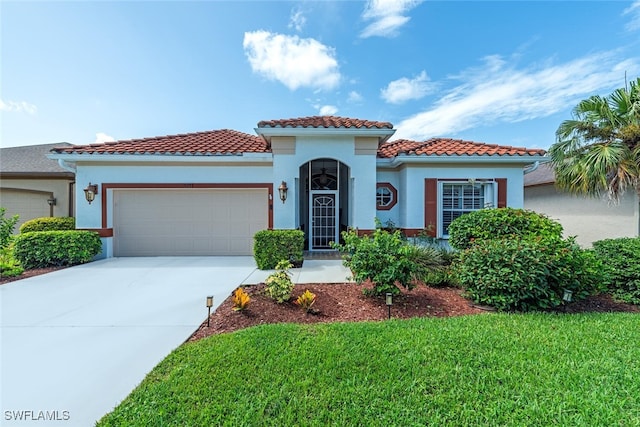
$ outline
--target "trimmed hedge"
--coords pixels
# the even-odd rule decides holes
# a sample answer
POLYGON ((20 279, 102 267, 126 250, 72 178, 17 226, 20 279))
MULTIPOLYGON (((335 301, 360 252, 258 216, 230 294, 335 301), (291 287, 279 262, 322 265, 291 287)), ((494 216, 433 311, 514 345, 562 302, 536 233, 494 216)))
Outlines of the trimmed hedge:
POLYGON ((281 261, 285 260, 290 262, 295 266, 301 266, 303 261, 304 237, 304 233, 300 230, 264 230, 257 232, 254 236, 254 258, 259 269, 264 270, 275 269, 277 264, 281 261))
POLYGON ((634 304, 640 304, 640 237, 636 238, 627 238, 609 239, 598 241, 593 243, 593 247, 596 254, 603 262, 605 270, 608 274, 606 285, 615 299, 634 304))
POLYGON ((557 238, 538 238, 481 240, 461 253, 453 268, 458 281, 465 289, 467 294, 477 303, 489 305, 503 311, 512 310, 530 310, 554 308, 562 304, 563 289, 572 290, 574 301, 580 300, 600 290, 603 281, 602 264, 592 251, 582 250, 573 239, 564 240, 557 238))
POLYGON ((71 230, 67 231, 53 231, 31 232, 24 233, 17 236, 14 245, 14 255, 26 269, 38 268, 52 266, 74 265, 88 262, 101 252, 102 245, 99 235, 92 231, 71 230))
POLYGON ((496 208, 492 209, 483 209, 465 214, 455 219, 449 226, 449 244, 456 249, 467 249, 477 240, 499 239, 505 237, 515 238, 516 236, 527 237, 539 236, 545 238, 562 238, 563 228, 559 223, 542 214, 529 210, 510 208, 496 208))
POLYGON ((20 233, 67 230, 75 230, 75 218, 71 217, 40 217, 42 218, 37 218, 27 221, 20 226, 20 233))

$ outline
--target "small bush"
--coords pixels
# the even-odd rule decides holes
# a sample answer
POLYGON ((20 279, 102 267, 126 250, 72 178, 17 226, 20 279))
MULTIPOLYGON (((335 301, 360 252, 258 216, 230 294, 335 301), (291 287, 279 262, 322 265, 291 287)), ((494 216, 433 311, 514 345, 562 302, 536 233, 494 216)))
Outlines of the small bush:
POLYGON ((249 295, 240 287, 236 289, 233 295, 233 304, 232 311, 241 311, 246 309, 251 299, 249 295))
POLYGON ((499 208, 495 209, 484 209, 465 214, 455 219, 448 228, 449 236, 449 244, 456 249, 468 249, 474 241, 492 239, 497 239, 505 237, 515 238, 516 236, 523 237, 561 238, 563 229, 560 224, 544 215, 529 210, 509 208, 499 208))
POLYGON ((10 218, 5 218, 5 213, 7 209, 0 207, 0 248, 4 248, 8 247, 11 242, 12 237, 15 226, 19 219, 19 215, 15 215, 10 218))
POLYGON ((14 254, 24 268, 28 269, 52 266, 74 265, 88 262, 101 252, 101 240, 96 232, 75 230, 73 231, 54 231, 32 232, 21 234, 15 238, 14 254))
POLYGON ((297 305, 303 309, 306 313, 310 313, 312 307, 316 300, 316 295, 307 289, 293 302, 297 305))
POLYGON ((37 218, 27 221, 20 226, 20 234, 31 232, 52 231, 75 230, 75 218, 71 217, 40 217, 42 218, 37 218))
POLYGON ((401 292, 397 284, 411 290, 417 281, 423 281, 429 273, 439 268, 441 261, 438 251, 432 247, 417 246, 408 243, 398 230, 390 232, 380 228, 376 228, 371 235, 359 236, 356 230, 341 233, 345 244, 333 246, 344 253, 343 262, 346 267, 350 268, 354 280, 360 284, 370 279, 374 284, 373 295, 383 295, 389 292, 395 295, 401 292))
POLYGON ((520 310, 524 311, 557 307, 562 303, 563 288, 573 291, 573 300, 579 300, 599 290, 602 279, 601 265, 592 252, 583 250, 572 240, 563 240, 558 238, 538 239, 521 239, 481 240, 460 254, 460 258, 453 266, 458 282, 465 288, 468 295, 477 303, 493 306, 499 310, 520 310))
POLYGON ((20 264, 18 260, 14 258, 13 252, 13 248, 10 246, 5 248, 0 248, 0 278, 5 277, 13 277, 18 276, 24 272, 24 268, 20 264))
POLYGON ((294 287, 294 285, 291 279, 289 270, 292 266, 292 264, 285 260, 286 261, 280 261, 276 266, 277 271, 268 277, 265 282, 265 291, 267 295, 278 303, 282 303, 289 300, 294 287))
POLYGON ((304 239, 304 233, 300 230, 264 230, 257 232, 254 236, 254 258, 259 269, 264 270, 274 269, 280 261, 286 260, 297 266, 301 266, 303 261, 304 239))
POLYGON ((640 304, 640 238, 619 238, 598 241, 593 243, 593 247, 597 257, 603 262, 605 270, 608 273, 606 285, 609 291, 614 298, 628 303, 640 304))

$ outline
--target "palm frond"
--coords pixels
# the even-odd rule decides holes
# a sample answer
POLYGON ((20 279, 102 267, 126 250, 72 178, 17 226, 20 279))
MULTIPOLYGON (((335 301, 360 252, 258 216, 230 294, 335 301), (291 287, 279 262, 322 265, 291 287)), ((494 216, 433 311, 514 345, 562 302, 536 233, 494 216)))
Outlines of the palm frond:
POLYGON ((574 193, 597 197, 605 193, 613 200, 618 200, 630 185, 637 188, 640 181, 640 78, 631 82, 630 89, 618 89, 606 97, 596 95, 579 102, 572 112, 572 119, 563 121, 556 131, 556 142, 549 148, 549 154, 556 173, 556 183, 559 188, 574 193))

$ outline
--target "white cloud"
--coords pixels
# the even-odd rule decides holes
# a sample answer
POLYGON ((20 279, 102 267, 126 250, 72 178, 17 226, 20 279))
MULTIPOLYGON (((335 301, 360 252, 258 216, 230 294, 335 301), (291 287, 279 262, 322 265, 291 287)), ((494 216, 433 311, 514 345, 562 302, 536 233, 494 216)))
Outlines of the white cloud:
POLYGON ((430 83, 430 80, 425 71, 423 70, 419 75, 412 79, 404 77, 389 83, 387 87, 381 90, 381 96, 386 102, 394 104, 399 104, 409 100, 421 98, 434 91, 434 84, 430 83))
POLYGON ((339 83, 341 78, 334 48, 326 46, 314 39, 308 38, 304 39, 297 36, 289 36, 265 31, 245 32, 243 44, 244 49, 253 71, 270 79, 279 81, 291 90, 303 87, 327 90, 335 88, 339 83))
POLYGON ((0 111, 12 112, 25 113, 33 115, 37 113, 37 107, 34 105, 24 101, 12 101, 10 100, 6 102, 0 99, 0 111))
POLYGON ((363 19, 367 21, 373 21, 361 32, 360 37, 365 38, 374 36, 387 37, 393 37, 397 35, 397 30, 409 21, 411 17, 405 16, 406 13, 421 3, 423 0, 369 0, 362 15, 363 19))
POLYGON ((94 143, 98 144, 99 143, 112 142, 116 141, 116 139, 104 133, 100 132, 96 134, 96 138, 94 142, 94 143))
POLYGON ((625 28, 630 31, 640 30, 640 0, 636 0, 634 3, 623 11, 623 15, 630 15, 630 21, 626 24, 625 28))
POLYGON ((466 70, 452 78, 461 82, 442 96, 432 108, 409 117, 397 125, 396 137, 419 140, 440 136, 448 136, 475 127, 496 122, 513 123, 548 116, 573 106, 580 100, 603 91, 609 91, 624 84, 624 71, 634 74, 640 72, 640 65, 638 58, 618 60, 611 52, 594 54, 562 64, 520 69, 511 66, 500 56, 485 57, 483 66, 466 70))
POLYGON ((324 116, 330 116, 334 115, 338 112, 338 108, 336 106, 330 105, 325 105, 321 106, 315 106, 317 107, 319 111, 319 115, 324 116))
POLYGON ((351 91, 350 93, 349 91, 347 102, 352 103, 361 103, 364 99, 362 95, 356 91, 351 91))
POLYGON ((290 20, 288 26, 289 29, 294 29, 298 32, 301 32, 303 28, 306 23, 306 18, 303 13, 300 9, 294 9, 291 11, 290 20))

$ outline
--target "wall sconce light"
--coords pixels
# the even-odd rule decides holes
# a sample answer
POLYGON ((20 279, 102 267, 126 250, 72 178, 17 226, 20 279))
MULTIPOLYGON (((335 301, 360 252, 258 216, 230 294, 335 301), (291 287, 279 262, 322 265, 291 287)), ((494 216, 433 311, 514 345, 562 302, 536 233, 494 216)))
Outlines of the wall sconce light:
POLYGON ((287 185, 285 181, 282 181, 281 185, 278 188, 279 196, 282 203, 286 203, 285 202, 287 198, 288 189, 287 185))
POLYGON ((85 197, 88 203, 91 204, 95 197, 98 193, 98 185, 89 183, 89 185, 84 189, 85 197))
POLYGON ((391 315, 391 307, 393 302, 393 298, 392 293, 386 293, 386 301, 385 301, 388 308, 388 319, 390 319, 391 315))
POLYGON ((47 200, 47 204, 48 202, 49 206, 55 206, 57 201, 56 198, 52 197, 48 199, 47 200))
POLYGON ((213 305, 213 296, 207 296, 206 299, 206 305, 208 309, 207 326, 208 328, 210 325, 210 320, 211 308, 213 305))

